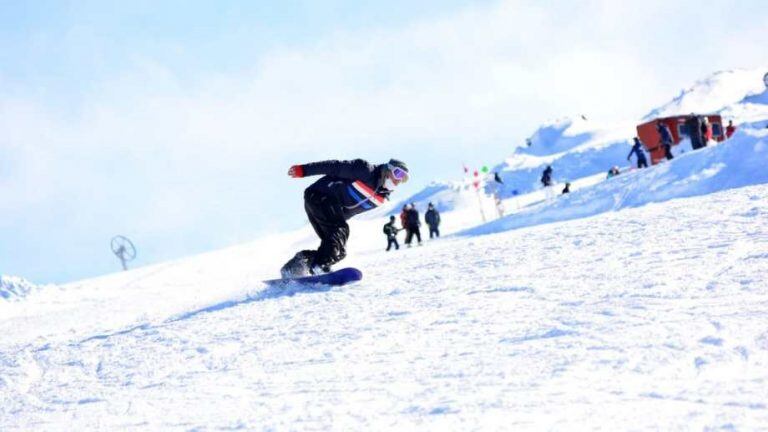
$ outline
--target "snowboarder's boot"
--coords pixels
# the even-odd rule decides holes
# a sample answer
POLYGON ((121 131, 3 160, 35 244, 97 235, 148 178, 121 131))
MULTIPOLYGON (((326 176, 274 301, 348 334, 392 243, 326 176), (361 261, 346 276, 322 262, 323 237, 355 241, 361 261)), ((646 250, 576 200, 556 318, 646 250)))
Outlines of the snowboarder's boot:
POLYGON ((314 265, 310 267, 310 271, 311 275, 320 275, 332 272, 329 265, 314 265))
POLYGON ((280 269, 281 276, 286 279, 290 279, 309 276, 313 274, 311 270, 311 263, 313 260, 316 251, 308 250, 304 250, 299 252, 280 269))

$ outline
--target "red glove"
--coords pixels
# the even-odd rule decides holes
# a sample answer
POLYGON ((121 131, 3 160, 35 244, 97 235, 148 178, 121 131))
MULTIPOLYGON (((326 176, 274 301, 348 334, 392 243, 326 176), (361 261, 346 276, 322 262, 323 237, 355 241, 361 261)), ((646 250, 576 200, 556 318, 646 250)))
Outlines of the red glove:
POLYGON ((304 176, 303 167, 302 165, 293 165, 295 166, 291 166, 288 172, 288 175, 294 178, 301 178, 304 176))

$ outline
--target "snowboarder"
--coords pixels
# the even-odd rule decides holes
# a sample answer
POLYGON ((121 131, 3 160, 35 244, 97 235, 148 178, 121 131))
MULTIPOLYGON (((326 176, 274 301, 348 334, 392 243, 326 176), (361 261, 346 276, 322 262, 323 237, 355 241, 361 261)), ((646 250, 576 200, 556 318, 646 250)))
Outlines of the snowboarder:
POLYGON ((440 234, 439 232, 440 216, 439 212, 435 209, 433 204, 430 202, 428 205, 428 209, 425 215, 425 220, 429 228, 429 235, 431 240, 434 236, 439 238, 440 234))
POLYGON ((548 187, 552 185, 552 173, 553 171, 552 167, 548 165, 544 170, 542 174, 541 181, 544 187, 548 187))
POLYGON ((345 247, 349 234, 349 227, 346 221, 354 216, 382 205, 398 185, 409 180, 408 168, 402 161, 391 159, 388 163, 373 165, 362 159, 345 161, 332 160, 291 166, 287 174, 294 178, 300 178, 319 175, 323 176, 304 191, 305 210, 312 226, 321 241, 318 250, 304 250, 299 252, 281 268, 281 273, 284 278, 292 278, 327 273, 332 265, 342 260, 346 255, 345 247))
MULTIPOLYGON (((669 129, 665 124, 658 120, 657 125, 657 130, 661 138, 661 145, 664 150, 666 159, 670 160, 674 158, 671 151, 671 147, 673 143, 673 139, 671 133, 669 129)), ((693 136, 691 139, 693 140, 693 136)))
POLYGON ((383 230, 384 233, 387 237, 388 244, 387 245, 386 251, 389 251, 394 244, 395 249, 399 251, 399 245, 397 241, 397 234, 400 229, 395 227, 395 222, 396 218, 393 214, 390 218, 389 222, 384 225, 383 230))
POLYGON ((732 138, 731 137, 735 132, 736 128, 733 124, 733 120, 729 120, 728 126, 726 128, 726 138, 728 139, 732 138))
POLYGON ((647 160, 643 151, 643 145, 638 137, 634 137, 634 143, 632 148, 630 152, 627 157, 628 162, 634 152, 637 158, 637 169, 643 168, 648 166, 647 160))
POLYGON ((409 248, 415 235, 420 246, 422 242, 420 232, 420 224, 419 213, 415 206, 415 203, 411 203, 408 208, 406 212, 406 228, 407 232, 406 236, 405 243, 409 248))

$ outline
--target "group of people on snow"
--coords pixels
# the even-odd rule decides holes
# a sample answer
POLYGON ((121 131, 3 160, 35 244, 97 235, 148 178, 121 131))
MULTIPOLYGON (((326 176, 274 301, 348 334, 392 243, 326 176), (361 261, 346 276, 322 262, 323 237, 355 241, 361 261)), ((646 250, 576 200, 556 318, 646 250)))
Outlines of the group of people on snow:
MULTIPOLYGON (((698 115, 692 113, 685 121, 683 130, 690 140, 692 149, 695 150, 708 146, 713 141, 714 131, 712 125, 707 117, 698 115)), ((675 159, 671 149, 674 144, 674 138, 668 126, 660 119, 656 121, 656 129, 660 138, 659 146, 664 150, 664 157, 668 160, 675 159)), ((630 160, 633 154, 635 155, 638 169, 649 167, 644 149, 648 147, 643 144, 638 137, 633 137, 634 142, 626 160, 630 160)), ((725 138, 730 139, 737 129, 730 119, 725 130, 725 138)), ((618 167, 613 167, 608 174, 609 178, 618 174, 618 167)))
MULTIPOLYGON (((401 229, 395 226, 396 219, 394 215, 390 216, 389 222, 384 225, 383 231, 387 238, 387 246, 386 251, 389 251, 393 245, 396 250, 400 248, 397 239, 397 232, 406 230, 405 245, 411 247, 414 236, 420 246, 422 244, 420 227, 421 227, 420 215, 414 202, 403 206, 400 216, 401 229)), ((429 235, 430 239, 440 237, 439 226, 441 221, 439 212, 430 201, 425 216, 425 221, 429 229, 429 235)))
MULTIPOLYGON (((707 146, 713 139, 713 128, 706 116, 691 114, 686 121, 686 133, 690 139, 693 150, 707 146)), ((663 149, 664 157, 668 160, 673 159, 672 148, 674 144, 674 138, 668 126, 661 120, 657 120, 656 129, 660 137, 659 146, 663 149)), ((647 146, 638 137, 634 137, 631 149, 626 159, 630 162, 634 155, 636 162, 636 167, 640 169, 649 167, 646 151, 647 146)), ((551 165, 547 165, 541 175, 540 181, 545 190, 554 185, 553 174, 553 169, 551 165)), ((730 119, 724 133, 728 140, 737 130, 730 119)), ((619 166, 612 166, 607 173, 607 178, 611 178, 621 173, 619 166)), ((570 192, 571 183, 566 183, 561 194, 566 194, 570 192)), ((548 191, 548 196, 553 195, 548 191)))

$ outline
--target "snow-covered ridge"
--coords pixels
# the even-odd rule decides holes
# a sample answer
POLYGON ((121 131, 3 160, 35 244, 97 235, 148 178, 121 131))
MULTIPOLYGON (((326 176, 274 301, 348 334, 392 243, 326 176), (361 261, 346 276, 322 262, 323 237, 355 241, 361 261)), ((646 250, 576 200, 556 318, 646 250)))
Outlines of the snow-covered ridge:
MULTIPOLYGON (((627 169, 626 159, 633 138, 636 134, 636 125, 649 118, 679 114, 710 112, 723 114, 725 120, 732 119, 738 127, 760 129, 768 124, 768 93, 763 82, 763 75, 768 72, 768 68, 717 72, 705 79, 698 81, 690 88, 682 91, 680 95, 650 112, 644 120, 634 120, 611 125, 605 125, 584 117, 562 118, 542 124, 529 138, 530 146, 517 148, 514 153, 492 168, 505 181, 503 185, 490 184, 485 192, 490 195, 495 189, 503 200, 540 190, 540 176, 545 166, 550 165, 554 168, 553 176, 556 183, 571 182, 604 173, 614 165, 627 169)), ((405 200, 422 205, 435 200, 428 188, 405 200)), ((444 189, 441 193, 441 200, 449 199, 444 189)))
POLYGON ((26 297, 30 294, 43 288, 34 284, 23 278, 14 276, 0 275, 0 298, 1 298, 7 301, 18 301, 26 297))
POLYGON ((720 113, 738 104, 747 103, 751 97, 764 93, 766 89, 763 80, 764 73, 768 72, 768 68, 758 68, 754 69, 740 69, 717 72, 705 79, 698 81, 691 87, 683 91, 676 97, 669 102, 651 111, 644 119, 646 121, 654 118, 693 113, 720 113))

